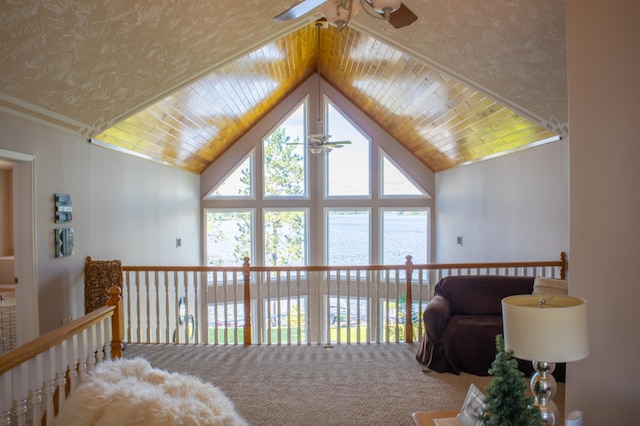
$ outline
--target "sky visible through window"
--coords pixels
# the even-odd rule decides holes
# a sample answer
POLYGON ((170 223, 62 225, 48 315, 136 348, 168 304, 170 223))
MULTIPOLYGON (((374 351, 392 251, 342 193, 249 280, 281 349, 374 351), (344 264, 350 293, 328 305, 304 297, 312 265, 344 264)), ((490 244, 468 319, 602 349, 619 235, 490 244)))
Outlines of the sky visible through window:
MULTIPOLYGON (((382 262, 388 264, 403 264, 407 255, 413 255, 414 262, 423 263, 427 261, 428 222, 428 209, 417 207, 409 208, 395 202, 396 208, 374 208, 371 200, 374 184, 381 189, 380 198, 410 199, 429 197, 413 181, 386 151, 380 149, 354 126, 339 110, 329 104, 328 113, 330 141, 348 140, 352 142, 327 154, 325 170, 318 170, 320 176, 310 176, 314 179, 325 179, 326 186, 324 250, 323 259, 328 264, 368 264, 372 262, 382 262), (334 205, 335 198, 351 200, 353 207, 339 208, 334 205), (371 182, 371 168, 380 167, 380 181, 371 182), (379 149, 380 163, 376 165, 371 160, 371 149, 379 149), (372 229, 373 223, 378 223, 379 229, 372 229)), ((280 178, 287 174, 284 168, 291 152, 277 143, 295 144, 296 158, 307 158, 309 162, 318 160, 317 156, 308 152, 305 130, 305 103, 301 103, 262 141, 257 141, 256 147, 239 162, 212 194, 210 198, 222 197, 237 198, 258 196, 255 186, 264 190, 254 209, 231 205, 223 209, 207 209, 207 248, 208 264, 228 265, 241 263, 243 256, 255 257, 257 249, 262 263, 270 265, 303 265, 307 263, 309 253, 306 217, 309 208, 300 191, 277 193, 267 191, 267 181, 281 185, 280 178), (264 176, 252 176, 256 162, 262 163, 264 176), (263 247, 255 247, 252 242, 255 235, 263 235, 263 247), (261 200, 270 200, 270 208, 264 207, 261 200), (255 213, 259 219, 258 228, 254 229, 255 213), (291 199, 297 199, 295 209, 290 202, 291 199), (265 150, 264 159, 260 153, 261 145, 265 150), (274 167, 270 175, 266 173, 270 167, 274 167)), ((307 174, 298 171, 294 182, 305 181, 307 174)), ((311 185, 312 191, 319 187, 311 185)))

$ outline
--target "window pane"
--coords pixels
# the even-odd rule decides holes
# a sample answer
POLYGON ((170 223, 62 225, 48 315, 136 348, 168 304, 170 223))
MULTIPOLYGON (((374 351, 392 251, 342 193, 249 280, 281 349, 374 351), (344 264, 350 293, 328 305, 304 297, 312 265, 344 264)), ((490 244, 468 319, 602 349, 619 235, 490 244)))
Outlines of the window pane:
POLYGON ((370 218, 369 210, 329 210, 327 214, 327 265, 364 265, 369 264, 370 218))
POLYGON ((427 259, 427 210, 384 210, 382 217, 382 262, 385 264, 404 264, 406 260, 406 255, 412 255, 412 263, 426 263, 427 259))
POLYGON ((329 140, 334 142, 346 140, 351 141, 350 145, 345 145, 340 148, 334 148, 327 156, 327 196, 369 196, 370 192, 369 177, 369 140, 361 133, 337 110, 329 103, 328 108, 328 131, 333 137, 329 140))
POLYGON ((306 215, 304 211, 283 210, 281 211, 265 211, 264 218, 264 241, 265 265, 270 266, 301 266, 306 264, 306 215))
POLYGON ((304 103, 294 111, 281 126, 272 133, 263 143, 264 163, 264 197, 301 197, 306 196, 304 128, 303 124, 305 115, 304 103))
POLYGON ((249 197, 253 196, 251 174, 252 176, 252 156, 250 155, 245 158, 226 178, 207 198, 222 197, 249 197))
POLYGON ((396 165, 392 163, 386 155, 382 154, 382 196, 389 196, 399 195, 412 196, 423 196, 422 191, 413 184, 410 180, 396 165))
POLYGON ((243 262, 244 257, 252 257, 251 249, 252 245, 251 237, 252 233, 252 212, 247 210, 241 211, 219 210, 206 209, 206 236, 207 266, 241 266, 243 262))

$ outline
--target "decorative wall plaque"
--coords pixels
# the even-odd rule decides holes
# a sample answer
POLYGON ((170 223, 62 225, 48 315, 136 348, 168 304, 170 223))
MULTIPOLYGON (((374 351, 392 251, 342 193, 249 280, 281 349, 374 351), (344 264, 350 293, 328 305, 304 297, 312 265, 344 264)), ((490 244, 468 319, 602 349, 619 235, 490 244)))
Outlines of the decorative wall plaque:
POLYGON ((64 257, 69 256, 73 254, 73 228, 60 228, 54 230, 55 234, 55 257, 64 257))
POLYGON ((71 198, 69 194, 55 194, 55 223, 66 223, 72 221, 72 207, 71 198))

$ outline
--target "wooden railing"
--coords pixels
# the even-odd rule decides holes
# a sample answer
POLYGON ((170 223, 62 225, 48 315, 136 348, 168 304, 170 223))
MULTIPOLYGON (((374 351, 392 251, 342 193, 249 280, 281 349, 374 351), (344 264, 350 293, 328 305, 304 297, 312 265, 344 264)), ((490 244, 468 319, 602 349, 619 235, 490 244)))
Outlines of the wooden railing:
POLYGON ((220 344, 327 344, 412 341, 423 336, 422 312, 432 295, 433 287, 441 278, 451 275, 496 275, 566 277, 566 255, 561 253, 560 259, 551 261, 441 264, 413 264, 409 255, 404 265, 330 266, 302 266, 280 267, 252 266, 247 257, 242 267, 167 266, 123 266, 126 328, 126 341, 135 343, 220 344))
POLYGON ((112 287, 109 291, 110 297, 105 306, 67 324, 55 329, 0 356, 0 425, 53 424, 54 417, 63 407, 65 400, 82 380, 86 373, 92 370, 98 362, 123 356, 121 351, 124 328, 121 292, 120 287, 112 287))

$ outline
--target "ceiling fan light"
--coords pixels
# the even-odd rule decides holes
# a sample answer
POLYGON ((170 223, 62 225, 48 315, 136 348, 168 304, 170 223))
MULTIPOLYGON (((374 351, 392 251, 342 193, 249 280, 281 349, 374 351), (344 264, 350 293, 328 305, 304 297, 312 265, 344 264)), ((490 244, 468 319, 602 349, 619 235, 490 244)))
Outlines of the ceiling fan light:
POLYGON ((360 8, 359 3, 352 0, 329 0, 322 4, 319 10, 327 20, 327 22, 338 27, 340 30, 345 27, 352 17, 356 15, 360 8), (349 10, 351 7, 351 13, 349 10))
POLYGON ((401 0, 371 0, 370 2, 375 10, 380 13, 386 14, 387 13, 392 13, 399 9, 402 4, 401 0))
POLYGON ((323 152, 323 148, 319 146, 311 146, 309 149, 310 153, 315 155, 319 154, 323 152))
POLYGON ((371 4, 373 5, 374 9, 378 10, 380 12, 387 8, 391 9, 391 12, 395 11, 400 8, 402 4, 401 0, 371 0, 371 4))

